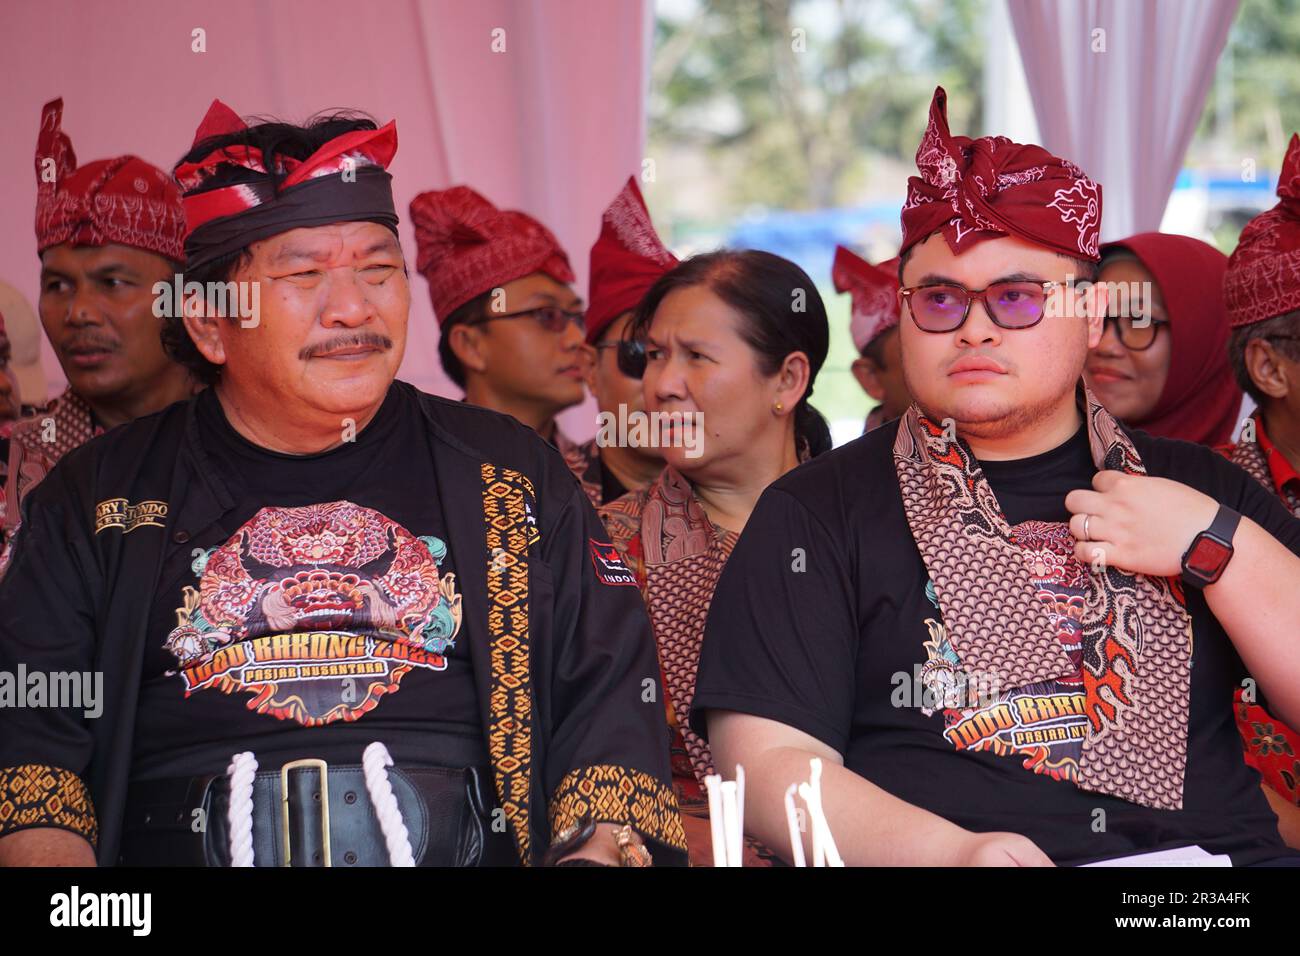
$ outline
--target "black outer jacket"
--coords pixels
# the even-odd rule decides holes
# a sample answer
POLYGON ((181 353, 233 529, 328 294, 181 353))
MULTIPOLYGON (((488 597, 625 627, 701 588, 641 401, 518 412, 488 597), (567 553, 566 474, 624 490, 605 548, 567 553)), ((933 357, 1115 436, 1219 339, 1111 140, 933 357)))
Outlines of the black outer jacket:
MULTIPOLYGON (((608 568, 599 571, 592 542, 608 541, 595 512, 560 456, 535 433, 505 415, 416 392, 432 440, 439 504, 459 571, 465 613, 459 640, 468 642, 496 791, 522 861, 536 864, 555 835, 589 811, 599 820, 632 824, 649 841, 657 863, 684 863, 685 840, 670 782, 668 743, 655 646, 637 587, 612 584, 608 568)), ((0 707, 0 835, 32 826, 59 826, 95 839, 100 865, 117 861, 149 615, 167 543, 185 544, 235 505, 199 440, 192 399, 123 426, 69 453, 25 500, 12 563, 0 587, 0 671, 103 672, 103 711, 99 719, 85 719, 83 709, 0 707)))

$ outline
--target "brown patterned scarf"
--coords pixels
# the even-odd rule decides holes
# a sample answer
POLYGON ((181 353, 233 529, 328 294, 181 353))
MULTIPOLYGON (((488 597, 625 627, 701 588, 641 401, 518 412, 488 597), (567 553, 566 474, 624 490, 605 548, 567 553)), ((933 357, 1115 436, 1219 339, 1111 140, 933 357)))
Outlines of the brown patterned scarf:
POLYGON ((690 729, 688 718, 693 696, 707 612, 722 569, 739 535, 731 531, 720 531, 711 522, 685 477, 669 466, 645 491, 628 494, 600 509, 615 545, 625 554, 641 583, 658 650, 666 692, 697 780, 715 771, 708 745, 690 729))
MULTIPOLYGON (((1258 441, 1239 441, 1234 447, 1230 458, 1232 462, 1245 470, 1272 494, 1278 493, 1266 456, 1258 441)), ((1295 488, 1288 484, 1281 492, 1280 497, 1283 503, 1294 516, 1300 518, 1300 497, 1295 488)), ((1258 416, 1254 415, 1254 426, 1257 431, 1264 427, 1258 416)))
MULTIPOLYGON (((991 678, 1001 690, 1071 675, 1073 668, 1042 605, 1037 602, 1025 554, 1018 544, 978 463, 964 441, 950 439, 914 405, 901 421, 893 450, 908 524, 934 585, 945 625, 967 674, 991 678)), ((1089 728, 1082 746, 1078 786, 1158 809, 1181 809, 1183 800, 1192 635, 1180 588, 1171 579, 1130 574, 1109 565, 1094 566, 1089 576, 1082 627, 1083 674, 1089 728)), ((1142 476, 1146 471, 1131 441, 1085 386, 1082 401, 1093 459, 1097 467, 1142 476)))
POLYGON ((564 458, 565 463, 578 480, 584 492, 595 508, 601 507, 603 490, 602 481, 602 462, 594 439, 580 445, 575 443, 564 434, 557 425, 554 434, 554 445, 564 458))
POLYGON ((6 501, 4 526, 11 530, 16 529, 19 519, 19 503, 33 487, 40 482, 65 454, 103 433, 103 429, 96 425, 89 405, 69 389, 32 417, 11 425, 8 475, 5 489, 6 501))

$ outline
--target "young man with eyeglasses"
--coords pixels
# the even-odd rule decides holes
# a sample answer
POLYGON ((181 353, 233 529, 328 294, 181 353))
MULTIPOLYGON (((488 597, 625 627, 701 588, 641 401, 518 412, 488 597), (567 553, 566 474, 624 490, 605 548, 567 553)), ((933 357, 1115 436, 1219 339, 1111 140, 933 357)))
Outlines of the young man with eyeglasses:
POLYGON ((556 429, 556 414, 584 400, 583 381, 591 358, 584 346, 584 303, 571 287, 574 277, 567 256, 551 231, 523 212, 501 210, 467 185, 419 194, 410 205, 418 246, 417 268, 425 276, 441 331, 439 354, 445 372, 465 393, 466 402, 513 416, 559 448, 573 445, 556 429))
POLYGON ((1101 335, 1104 312, 1097 287, 1075 288, 1068 276, 1089 278, 1098 254, 1101 190, 1074 165, 1034 146, 950 135, 942 89, 937 90, 902 214, 902 355, 914 403, 902 418, 791 472, 767 489, 727 564, 711 605, 692 711, 692 727, 707 734, 718 768, 746 768, 746 822, 753 836, 776 848, 790 846, 783 800, 789 786, 808 779, 810 758, 821 757, 823 805, 841 854, 850 865, 1070 865, 1191 845, 1245 864, 1288 858, 1253 772, 1245 764, 1224 703, 1250 671, 1279 714, 1300 716, 1300 656, 1291 652, 1300 611, 1300 527, 1264 490, 1209 449, 1127 430, 1080 383, 1087 350, 1101 335))
MULTIPOLYGON (((1300 519, 1300 135, 1293 135, 1278 183, 1279 204, 1248 222, 1228 263, 1224 289, 1231 329, 1227 351, 1236 379, 1259 406, 1235 445, 1225 451, 1291 513, 1300 519)), ((1289 726, 1240 692, 1237 696, 1237 720, 1246 744, 1246 759, 1261 772, 1273 793, 1268 796, 1278 814, 1284 834, 1292 845, 1300 845, 1300 737, 1294 715, 1289 726)))
MULTIPOLYGON (((586 340, 596 353, 585 379, 603 417, 615 422, 644 414, 642 379, 646 364, 645 343, 624 335, 636 306, 655 281, 679 262, 663 245, 655 231, 635 178, 631 178, 603 213, 601 232, 590 252, 590 288, 586 340)), ((595 506, 607 504, 630 492, 648 487, 662 471, 665 464, 657 446, 600 442, 601 431, 591 441, 562 451, 595 506)), ((617 434, 618 428, 605 430, 617 434)))

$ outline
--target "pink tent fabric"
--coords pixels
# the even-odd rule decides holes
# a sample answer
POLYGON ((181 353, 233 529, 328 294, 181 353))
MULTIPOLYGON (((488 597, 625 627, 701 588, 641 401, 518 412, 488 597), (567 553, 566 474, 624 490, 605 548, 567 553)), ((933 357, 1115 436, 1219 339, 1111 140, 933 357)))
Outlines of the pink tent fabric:
MULTIPOLYGON (((66 0, 9 6, 0 35, 0 61, 8 78, 0 107, 0 167, 8 172, 0 181, 0 275, 35 302, 39 269, 32 230, 35 190, 33 152, 42 103, 61 94, 65 99, 65 126, 82 161, 131 152, 167 169, 179 157, 212 98, 218 96, 240 112, 300 120, 322 108, 355 107, 398 124, 400 144, 392 169, 403 244, 412 267, 413 311, 402 377, 427 390, 456 395, 437 364, 437 332, 424 280, 413 271, 415 244, 406 213, 411 198, 420 191, 467 182, 501 206, 525 210, 548 224, 568 250, 585 297, 587 252, 599 231, 601 210, 643 159, 651 9, 648 0, 549 0, 545 4, 504 0, 397 0, 366 6, 343 0, 223 0, 222 4, 140 0, 107 8, 66 0), (196 52, 195 30, 202 30, 206 52, 196 52)), ((565 414, 562 425, 577 438, 594 434, 594 407, 589 403, 565 414)), ((61 372, 46 346, 46 367, 52 392, 62 387, 61 372)))

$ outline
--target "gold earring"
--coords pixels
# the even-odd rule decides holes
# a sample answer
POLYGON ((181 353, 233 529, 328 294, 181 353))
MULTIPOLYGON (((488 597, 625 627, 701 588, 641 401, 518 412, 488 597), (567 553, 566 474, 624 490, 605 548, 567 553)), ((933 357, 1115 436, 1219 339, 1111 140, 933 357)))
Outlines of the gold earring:
POLYGON ((777 413, 781 413, 784 407, 783 403, 779 402, 774 403, 773 410, 777 413))

